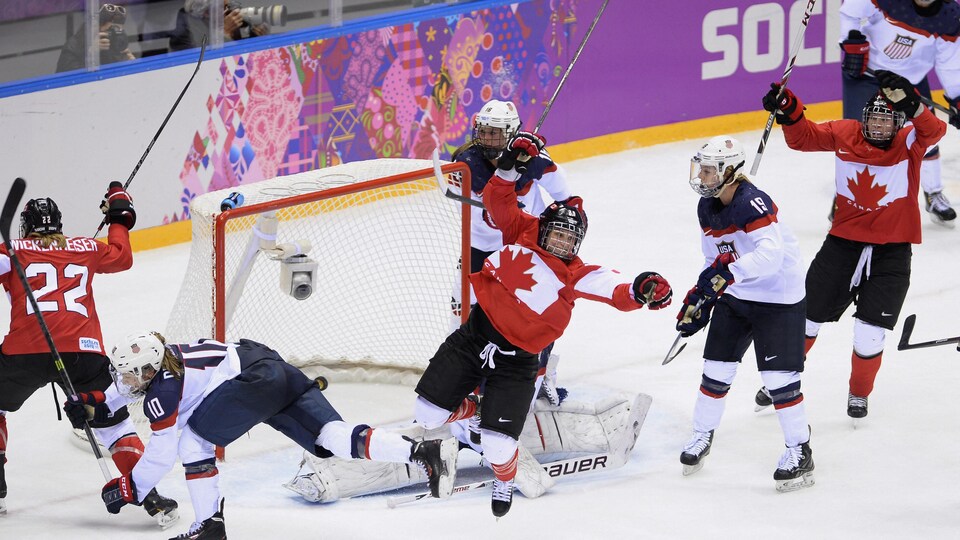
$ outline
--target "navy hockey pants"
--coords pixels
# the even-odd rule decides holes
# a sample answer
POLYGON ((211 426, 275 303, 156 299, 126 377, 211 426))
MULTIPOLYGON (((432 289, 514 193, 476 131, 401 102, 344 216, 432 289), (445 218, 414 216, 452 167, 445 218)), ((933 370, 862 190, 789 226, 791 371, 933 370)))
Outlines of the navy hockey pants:
POLYGON ((315 383, 295 367, 288 364, 274 351, 267 346, 248 340, 240 340, 237 349, 241 365, 241 372, 237 377, 223 383, 203 400, 188 421, 188 425, 201 437, 219 446, 225 447, 261 422, 270 425, 313 454, 318 452, 315 442, 323 426, 330 421, 342 421, 341 416, 326 399, 315 383))

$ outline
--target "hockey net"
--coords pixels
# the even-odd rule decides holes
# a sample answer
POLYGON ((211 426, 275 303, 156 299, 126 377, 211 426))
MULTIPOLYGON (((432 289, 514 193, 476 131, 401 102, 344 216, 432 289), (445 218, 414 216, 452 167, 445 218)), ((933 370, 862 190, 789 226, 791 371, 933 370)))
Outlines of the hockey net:
POLYGON ((459 264, 469 256, 469 212, 441 193, 439 180, 458 192, 461 179, 469 183, 469 171, 463 164, 446 164, 438 180, 430 160, 378 159, 350 163, 207 193, 191 201, 192 243, 188 268, 166 330, 167 342, 187 342, 206 337, 229 341, 244 338, 265 343, 313 377, 321 375, 329 379, 414 384, 451 328, 453 287, 465 290, 469 265, 459 264), (291 295, 290 274, 313 264, 299 254, 316 263, 311 295, 298 300, 291 295), (242 194, 245 202, 237 208, 221 211, 221 202, 234 192, 242 194))

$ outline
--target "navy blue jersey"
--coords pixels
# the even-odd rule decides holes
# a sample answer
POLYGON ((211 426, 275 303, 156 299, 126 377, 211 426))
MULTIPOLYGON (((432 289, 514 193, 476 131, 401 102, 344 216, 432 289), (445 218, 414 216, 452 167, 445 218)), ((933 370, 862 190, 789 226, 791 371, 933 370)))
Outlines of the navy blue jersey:
MULTIPOLYGON (((489 160, 484 157, 482 149, 476 146, 471 146, 457 156, 456 161, 465 163, 470 168, 471 174, 471 190, 475 193, 480 194, 487 183, 496 171, 496 167, 489 160)), ((526 171, 516 183, 515 190, 519 193, 524 193, 529 189, 530 185, 534 180, 542 178, 545 173, 553 170, 555 166, 548 154, 544 153, 539 156, 533 158, 529 163, 526 171)))

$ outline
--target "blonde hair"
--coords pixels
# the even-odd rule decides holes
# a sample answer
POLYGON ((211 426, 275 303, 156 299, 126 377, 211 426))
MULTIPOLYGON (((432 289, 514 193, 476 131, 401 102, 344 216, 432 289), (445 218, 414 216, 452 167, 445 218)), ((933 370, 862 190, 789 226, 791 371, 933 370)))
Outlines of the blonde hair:
POLYGON ((61 233, 55 233, 45 234, 34 232, 27 235, 24 239, 30 239, 35 240, 38 244, 44 248, 48 248, 55 243, 58 248, 65 249, 67 244, 65 235, 61 233))
POLYGON ((161 368, 166 370, 178 379, 182 378, 184 370, 183 364, 180 360, 166 344, 166 339, 158 332, 155 331, 150 333, 155 336, 164 346, 164 355, 161 362, 161 368))

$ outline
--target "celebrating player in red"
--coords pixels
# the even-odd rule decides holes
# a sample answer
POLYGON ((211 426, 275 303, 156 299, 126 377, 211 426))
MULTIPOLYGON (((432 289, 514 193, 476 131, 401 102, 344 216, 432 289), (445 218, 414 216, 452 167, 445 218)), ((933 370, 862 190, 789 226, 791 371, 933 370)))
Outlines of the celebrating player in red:
MULTIPOLYGON (((12 243, 73 386, 80 392, 104 391, 111 383, 108 358, 104 355, 101 330, 93 295, 94 274, 119 272, 129 269, 133 262, 128 232, 136 223, 136 213, 130 197, 119 182, 111 182, 101 207, 109 224, 108 244, 89 238, 63 236, 61 211, 51 198, 32 199, 27 202, 21 215, 20 238, 12 243)), ((17 411, 36 390, 48 383, 62 384, 50 350, 20 281, 12 268, 6 246, 0 246, 0 280, 11 301, 10 330, 3 342, 0 358, 0 507, 6 494, 3 466, 7 444, 6 412, 17 411)), ((109 416, 95 418, 90 424, 99 439, 109 448, 114 462, 122 473, 129 473, 140 458, 144 447, 124 407, 109 416)), ((160 496, 153 490, 146 494, 144 507, 164 527, 176 519, 177 502, 160 496)))
POLYGON ((701 196, 698 213, 705 263, 697 284, 688 292, 678 316, 677 330, 688 336, 705 327, 713 316, 705 346, 702 379, 694 411, 694 433, 679 456, 686 476, 698 471, 709 453, 724 410, 726 398, 746 349, 753 343, 760 375, 771 392, 787 447, 774 474, 778 492, 790 491, 812 485, 814 464, 809 443, 810 436, 801 389, 801 374, 803 370, 804 322, 805 306, 802 262, 797 241, 792 232, 778 221, 778 209, 769 196, 749 181, 742 171, 746 158, 740 142, 728 136, 718 136, 707 142, 691 160, 690 185, 701 196))
POLYGON ((807 296, 806 351, 810 350, 823 323, 837 321, 852 303, 856 303, 851 373, 846 414, 855 419, 867 416, 867 402, 880 367, 886 332, 895 326, 909 286, 912 246, 921 242, 920 214, 917 199, 920 182, 921 163, 928 147, 936 144, 946 131, 946 125, 920 103, 918 93, 907 79, 889 71, 877 71, 876 75, 881 88, 863 107, 862 121, 844 120, 816 123, 805 118, 801 101, 787 88, 778 99, 779 88, 775 83, 763 99, 764 109, 776 112, 788 147, 802 151, 827 151, 835 153, 837 209, 830 231, 808 270, 805 284, 807 296), (908 117, 913 124, 903 125, 908 117))
POLYGON ((514 183, 523 176, 528 161, 538 155, 543 143, 535 134, 521 132, 512 138, 498 159, 496 176, 488 181, 483 192, 484 204, 503 235, 504 247, 487 258, 481 271, 470 275, 478 301, 467 322, 447 338, 430 362, 416 389, 415 417, 427 430, 474 415, 478 403, 465 397, 485 379, 480 427, 483 454, 495 472, 492 511, 498 518, 510 511, 518 456, 517 444, 534 392, 538 366, 537 353, 561 336, 570 320, 575 299, 582 298, 603 302, 625 312, 648 306, 651 310, 668 306, 673 291, 661 275, 645 271, 630 283, 622 283, 616 271, 584 263, 577 255, 588 225, 579 197, 551 205, 537 218, 518 209, 514 183))

